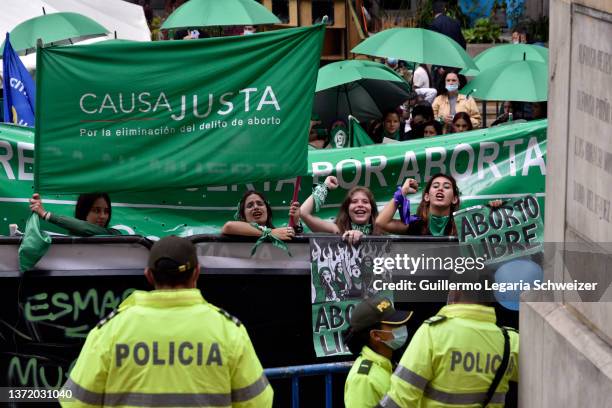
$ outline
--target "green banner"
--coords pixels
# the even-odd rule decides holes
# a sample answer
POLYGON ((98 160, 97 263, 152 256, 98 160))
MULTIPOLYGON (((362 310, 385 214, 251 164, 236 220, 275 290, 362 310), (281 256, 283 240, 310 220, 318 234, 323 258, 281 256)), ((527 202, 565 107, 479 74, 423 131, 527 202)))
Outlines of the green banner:
POLYGON ((272 31, 250 36, 227 37, 189 41, 136 42, 104 43, 80 46, 42 48, 37 53, 36 150, 35 185, 40 193, 63 193, 145 191, 286 178, 307 173, 307 134, 325 26, 320 24, 312 27, 272 31))
MULTIPOLYGON (((536 196, 542 209, 545 188, 546 120, 534 122, 521 123, 489 129, 386 145, 375 145, 358 148, 313 150, 308 153, 310 176, 303 178, 299 199, 302 203, 311 192, 313 182, 322 182, 328 174, 338 175, 340 188, 329 193, 326 204, 318 215, 325 219, 334 218, 347 190, 355 185, 367 186, 372 190, 380 208, 391 199, 397 185, 402 184, 406 177, 414 177, 421 183, 429 176, 439 171, 446 171, 458 177, 463 208, 485 203, 493 199, 511 199, 530 194, 536 196)), ((266 182, 174 189, 148 193, 129 193, 111 194, 113 205, 111 225, 126 232, 159 237, 172 234, 218 233, 225 222, 232 219, 237 203, 246 188, 258 189, 267 196, 274 210, 274 223, 279 226, 287 221, 288 206, 293 194, 294 179, 279 180, 266 182)), ((18 224, 22 232, 29 216, 28 199, 33 191, 33 177, 34 137, 31 129, 8 125, 0 125, 0 234, 8 235, 9 224, 18 224)), ((76 199, 75 195, 42 194, 46 210, 72 216, 76 199)), ((420 200, 420 194, 410 197, 414 212, 420 200)))
POLYGON ((486 264, 501 262, 543 251, 544 233, 543 216, 541 207, 537 199, 531 195, 505 201, 501 206, 493 208, 487 205, 479 205, 455 212, 455 221, 458 228, 459 241, 463 243, 462 249, 467 250, 472 258, 484 258, 486 264))
MULTIPOLYGON (((390 282, 391 274, 377 275, 373 273, 374 259, 389 253, 390 247, 390 242, 366 242, 356 247, 349 246, 337 237, 331 238, 314 238, 310 240, 311 256, 311 279, 313 343, 317 357, 327 357, 337 355, 351 354, 348 347, 344 342, 344 333, 349 327, 351 313, 353 309, 363 298, 373 296, 378 292, 373 288, 375 279, 390 282)), ((392 292, 386 291, 383 295, 393 300, 392 292)))

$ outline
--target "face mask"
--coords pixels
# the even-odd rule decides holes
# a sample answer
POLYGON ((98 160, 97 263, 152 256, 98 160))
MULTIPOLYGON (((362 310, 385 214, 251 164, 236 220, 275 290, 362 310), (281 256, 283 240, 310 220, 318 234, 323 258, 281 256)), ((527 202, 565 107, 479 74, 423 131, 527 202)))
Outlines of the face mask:
MULTIPOLYGON (((408 336, 407 326, 403 325, 395 329, 391 330, 392 335, 393 334, 394 338, 390 340, 385 340, 382 342, 393 350, 396 350, 403 346, 406 343, 408 336)), ((387 332, 389 331, 384 331, 387 332)))
POLYGON ((519 40, 513 40, 512 43, 515 44, 519 44, 519 40))
POLYGON ((458 84, 448 84, 444 87, 446 87, 447 91, 452 92, 457 91, 459 87, 458 84))
POLYGON ((244 32, 243 30, 243 35, 253 35, 254 33, 254 32, 249 30, 245 30, 244 32))

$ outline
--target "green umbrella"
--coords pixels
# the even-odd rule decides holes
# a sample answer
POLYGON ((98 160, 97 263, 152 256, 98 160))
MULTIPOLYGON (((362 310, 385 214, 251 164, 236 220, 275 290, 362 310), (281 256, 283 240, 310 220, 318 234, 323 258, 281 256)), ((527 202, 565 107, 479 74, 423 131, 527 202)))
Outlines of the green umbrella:
POLYGON ((90 38, 106 35, 110 31, 105 28, 90 18, 80 14, 71 12, 60 12, 58 13, 47 14, 24 21, 15 27, 10 33, 10 40, 12 45, 16 52, 23 53, 34 52, 36 48, 37 39, 42 39, 44 45, 70 43, 90 38))
POLYGON ((395 58, 413 62, 439 65, 453 67, 478 69, 471 58, 461 46, 449 37, 431 30, 416 28, 391 28, 378 33, 368 38, 351 50, 350 52, 386 58, 395 58))
POLYGON ((252 25, 263 24, 275 24, 280 23, 280 20, 264 6, 253 0, 191 0, 178 8, 169 16, 161 26, 162 29, 171 29, 212 26, 252 25))
POLYGON ((492 47, 479 54, 474 58, 474 62, 480 71, 472 69, 463 69, 460 73, 467 76, 476 76, 481 72, 496 65, 511 62, 524 60, 548 63, 549 56, 549 52, 547 48, 542 46, 527 44, 507 44, 492 47))
POLYGON ((319 115, 324 125, 328 126, 338 119, 346 120, 349 114, 361 121, 380 119, 385 111, 396 108, 408 99, 410 86, 403 78, 383 64, 365 60, 347 60, 326 65, 319 70, 314 101, 313 111, 319 115))
POLYGON ((536 61, 522 60, 497 65, 483 71, 466 85, 462 89, 460 93, 470 95, 482 99, 487 100, 535 102, 547 100, 548 84, 548 64, 536 61))

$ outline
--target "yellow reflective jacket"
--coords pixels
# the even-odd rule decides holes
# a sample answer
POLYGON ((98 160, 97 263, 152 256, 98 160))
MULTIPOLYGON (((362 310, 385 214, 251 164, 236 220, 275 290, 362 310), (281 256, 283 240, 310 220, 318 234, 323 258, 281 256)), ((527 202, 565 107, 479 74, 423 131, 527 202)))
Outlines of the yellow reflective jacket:
POLYGON ((344 393, 344 400, 346 408, 373 408, 389 389, 392 372, 392 364, 389 359, 375 352, 367 346, 364 346, 359 356, 353 365, 346 379, 344 393))
MULTIPOLYGON (((496 320, 494 308, 474 304, 452 304, 442 308, 436 317, 427 320, 416 332, 391 379, 390 389, 379 405, 386 408, 409 407, 438 408, 451 407, 455 408, 480 407, 497 369, 501 364, 504 347, 504 339, 501 329, 495 324, 496 320)), ((509 381, 518 381, 518 363, 519 337, 517 332, 510 329, 508 333, 510 341, 510 358, 507 369, 488 407, 504 407, 505 395, 509 388, 509 381)))
POLYGON ((198 289, 136 291, 121 303, 117 311, 102 321, 89 334, 64 389, 72 392, 72 400, 60 400, 63 407, 113 406, 128 407, 165 406, 268 407, 272 405, 273 393, 244 326, 229 314, 205 301, 198 289))

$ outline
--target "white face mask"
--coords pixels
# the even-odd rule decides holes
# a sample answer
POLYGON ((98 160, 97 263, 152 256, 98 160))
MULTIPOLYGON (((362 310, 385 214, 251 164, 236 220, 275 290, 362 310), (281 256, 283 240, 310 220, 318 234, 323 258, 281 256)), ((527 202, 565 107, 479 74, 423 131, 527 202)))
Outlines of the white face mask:
POLYGON ((447 91, 452 92, 457 91, 459 87, 459 85, 457 84, 447 84, 446 87, 447 91))
POLYGON ((513 40, 512 43, 515 44, 519 44, 520 43, 519 40, 513 40))
POLYGON ((248 30, 244 30, 243 33, 243 35, 250 35, 254 34, 254 31, 248 30))

